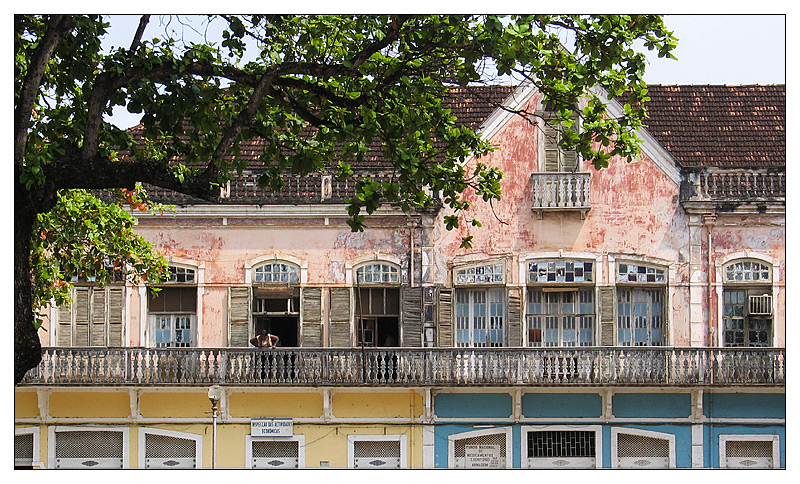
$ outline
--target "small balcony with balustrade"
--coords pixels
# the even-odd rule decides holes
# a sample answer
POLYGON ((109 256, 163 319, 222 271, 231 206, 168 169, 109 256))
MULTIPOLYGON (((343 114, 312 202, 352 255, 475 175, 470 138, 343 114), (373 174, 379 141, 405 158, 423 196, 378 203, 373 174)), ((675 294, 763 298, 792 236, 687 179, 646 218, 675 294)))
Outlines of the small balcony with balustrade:
POLYGON ((544 211, 579 211, 582 219, 586 214, 591 208, 590 197, 590 173, 570 172, 545 172, 532 174, 533 192, 532 210, 537 213, 538 218, 542 218, 544 211))
POLYGON ((704 168, 700 169, 684 169, 681 198, 683 206, 690 212, 717 213, 785 213, 786 189, 786 169, 749 169, 704 168))

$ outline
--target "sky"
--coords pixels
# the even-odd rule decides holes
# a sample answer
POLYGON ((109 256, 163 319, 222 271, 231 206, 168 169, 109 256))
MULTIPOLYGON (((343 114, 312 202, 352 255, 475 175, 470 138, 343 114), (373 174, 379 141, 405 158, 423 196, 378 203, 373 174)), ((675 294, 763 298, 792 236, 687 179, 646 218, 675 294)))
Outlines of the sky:
MULTIPOLYGON (((688 15, 665 15, 665 23, 678 39, 678 47, 672 52, 678 59, 659 59, 655 53, 649 53, 645 81, 651 84, 725 84, 730 85, 753 84, 786 84, 786 15, 720 15, 716 14, 688 15)), ((103 40, 104 46, 128 46, 138 23, 138 15, 111 15, 109 33, 103 40)), ((138 117, 130 115, 123 109, 117 109, 113 121, 124 128, 138 123, 138 117)), ((164 26, 160 24, 160 17, 154 15, 146 32, 148 36, 158 35, 164 32, 164 26)))

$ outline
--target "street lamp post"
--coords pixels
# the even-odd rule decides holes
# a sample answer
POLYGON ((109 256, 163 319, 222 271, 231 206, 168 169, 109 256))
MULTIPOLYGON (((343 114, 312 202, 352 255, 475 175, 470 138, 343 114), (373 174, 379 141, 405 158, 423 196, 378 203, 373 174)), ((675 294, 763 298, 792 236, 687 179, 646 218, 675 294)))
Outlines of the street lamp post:
POLYGON ((208 397, 212 405, 212 428, 213 426, 212 435, 212 469, 216 469, 216 455, 217 427, 217 420, 219 408, 219 404, 222 392, 222 388, 218 385, 214 385, 209 388, 208 397))

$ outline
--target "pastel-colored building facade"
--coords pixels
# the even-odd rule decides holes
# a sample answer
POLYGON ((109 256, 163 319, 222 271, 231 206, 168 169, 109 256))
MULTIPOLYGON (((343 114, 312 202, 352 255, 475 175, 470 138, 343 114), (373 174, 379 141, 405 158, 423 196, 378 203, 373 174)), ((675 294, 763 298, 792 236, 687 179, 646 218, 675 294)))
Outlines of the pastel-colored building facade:
MULTIPOLYGON (((350 233, 344 207, 353 185, 326 174, 287 178, 287 188, 276 194, 256 186, 256 167, 231 181, 218 206, 153 189, 153 197, 176 205, 176 211, 159 216, 137 212, 137 230, 167 257, 173 271, 158 295, 124 281, 103 287, 77 282, 72 306, 46 308, 43 361, 15 390, 15 463, 21 467, 55 468, 781 468, 786 466, 785 401, 785 88, 781 86, 651 86, 649 127, 637 133, 643 143, 639 161, 614 160, 602 171, 553 144, 559 133, 541 121, 534 125, 487 100, 546 116, 539 93, 532 86, 480 88, 480 96, 457 90, 454 113, 497 148, 479 161, 503 169, 502 201, 490 205, 475 199, 466 217, 479 219, 484 226, 445 230, 445 208, 407 214, 389 205, 367 218, 366 232, 350 233), (263 331, 279 336, 277 349, 253 348, 248 340, 263 331), (209 387, 221 387, 218 418, 212 421, 209 387), (463 236, 473 236, 471 249, 460 247, 463 236)), ((392 160, 377 160, 354 176, 385 177, 392 160)))

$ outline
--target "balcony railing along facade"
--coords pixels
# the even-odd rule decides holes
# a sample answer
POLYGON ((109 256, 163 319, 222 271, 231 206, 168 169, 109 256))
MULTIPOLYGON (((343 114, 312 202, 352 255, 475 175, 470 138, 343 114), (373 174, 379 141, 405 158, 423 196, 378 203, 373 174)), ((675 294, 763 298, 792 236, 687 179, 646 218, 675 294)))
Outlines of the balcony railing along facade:
POLYGON ((43 349, 42 360, 38 367, 29 371, 22 383, 27 385, 104 386, 142 386, 223 384, 237 386, 349 386, 364 385, 397 386, 588 386, 605 385, 628 386, 785 386, 785 350, 781 348, 671 348, 659 347, 637 348, 605 347, 579 348, 494 348, 490 349, 450 348, 321 348, 309 349, 201 348, 183 349, 50 347, 43 349))
POLYGON ((546 173, 532 173, 533 189, 533 200, 532 209, 541 217, 544 210, 573 210, 580 211, 583 217, 591 207, 590 200, 590 173, 557 173, 550 172, 546 173))
POLYGON ((786 176, 785 171, 746 169, 716 169, 710 168, 702 171, 689 173, 687 177, 688 191, 684 196, 685 201, 762 201, 785 200, 786 192, 786 176))

